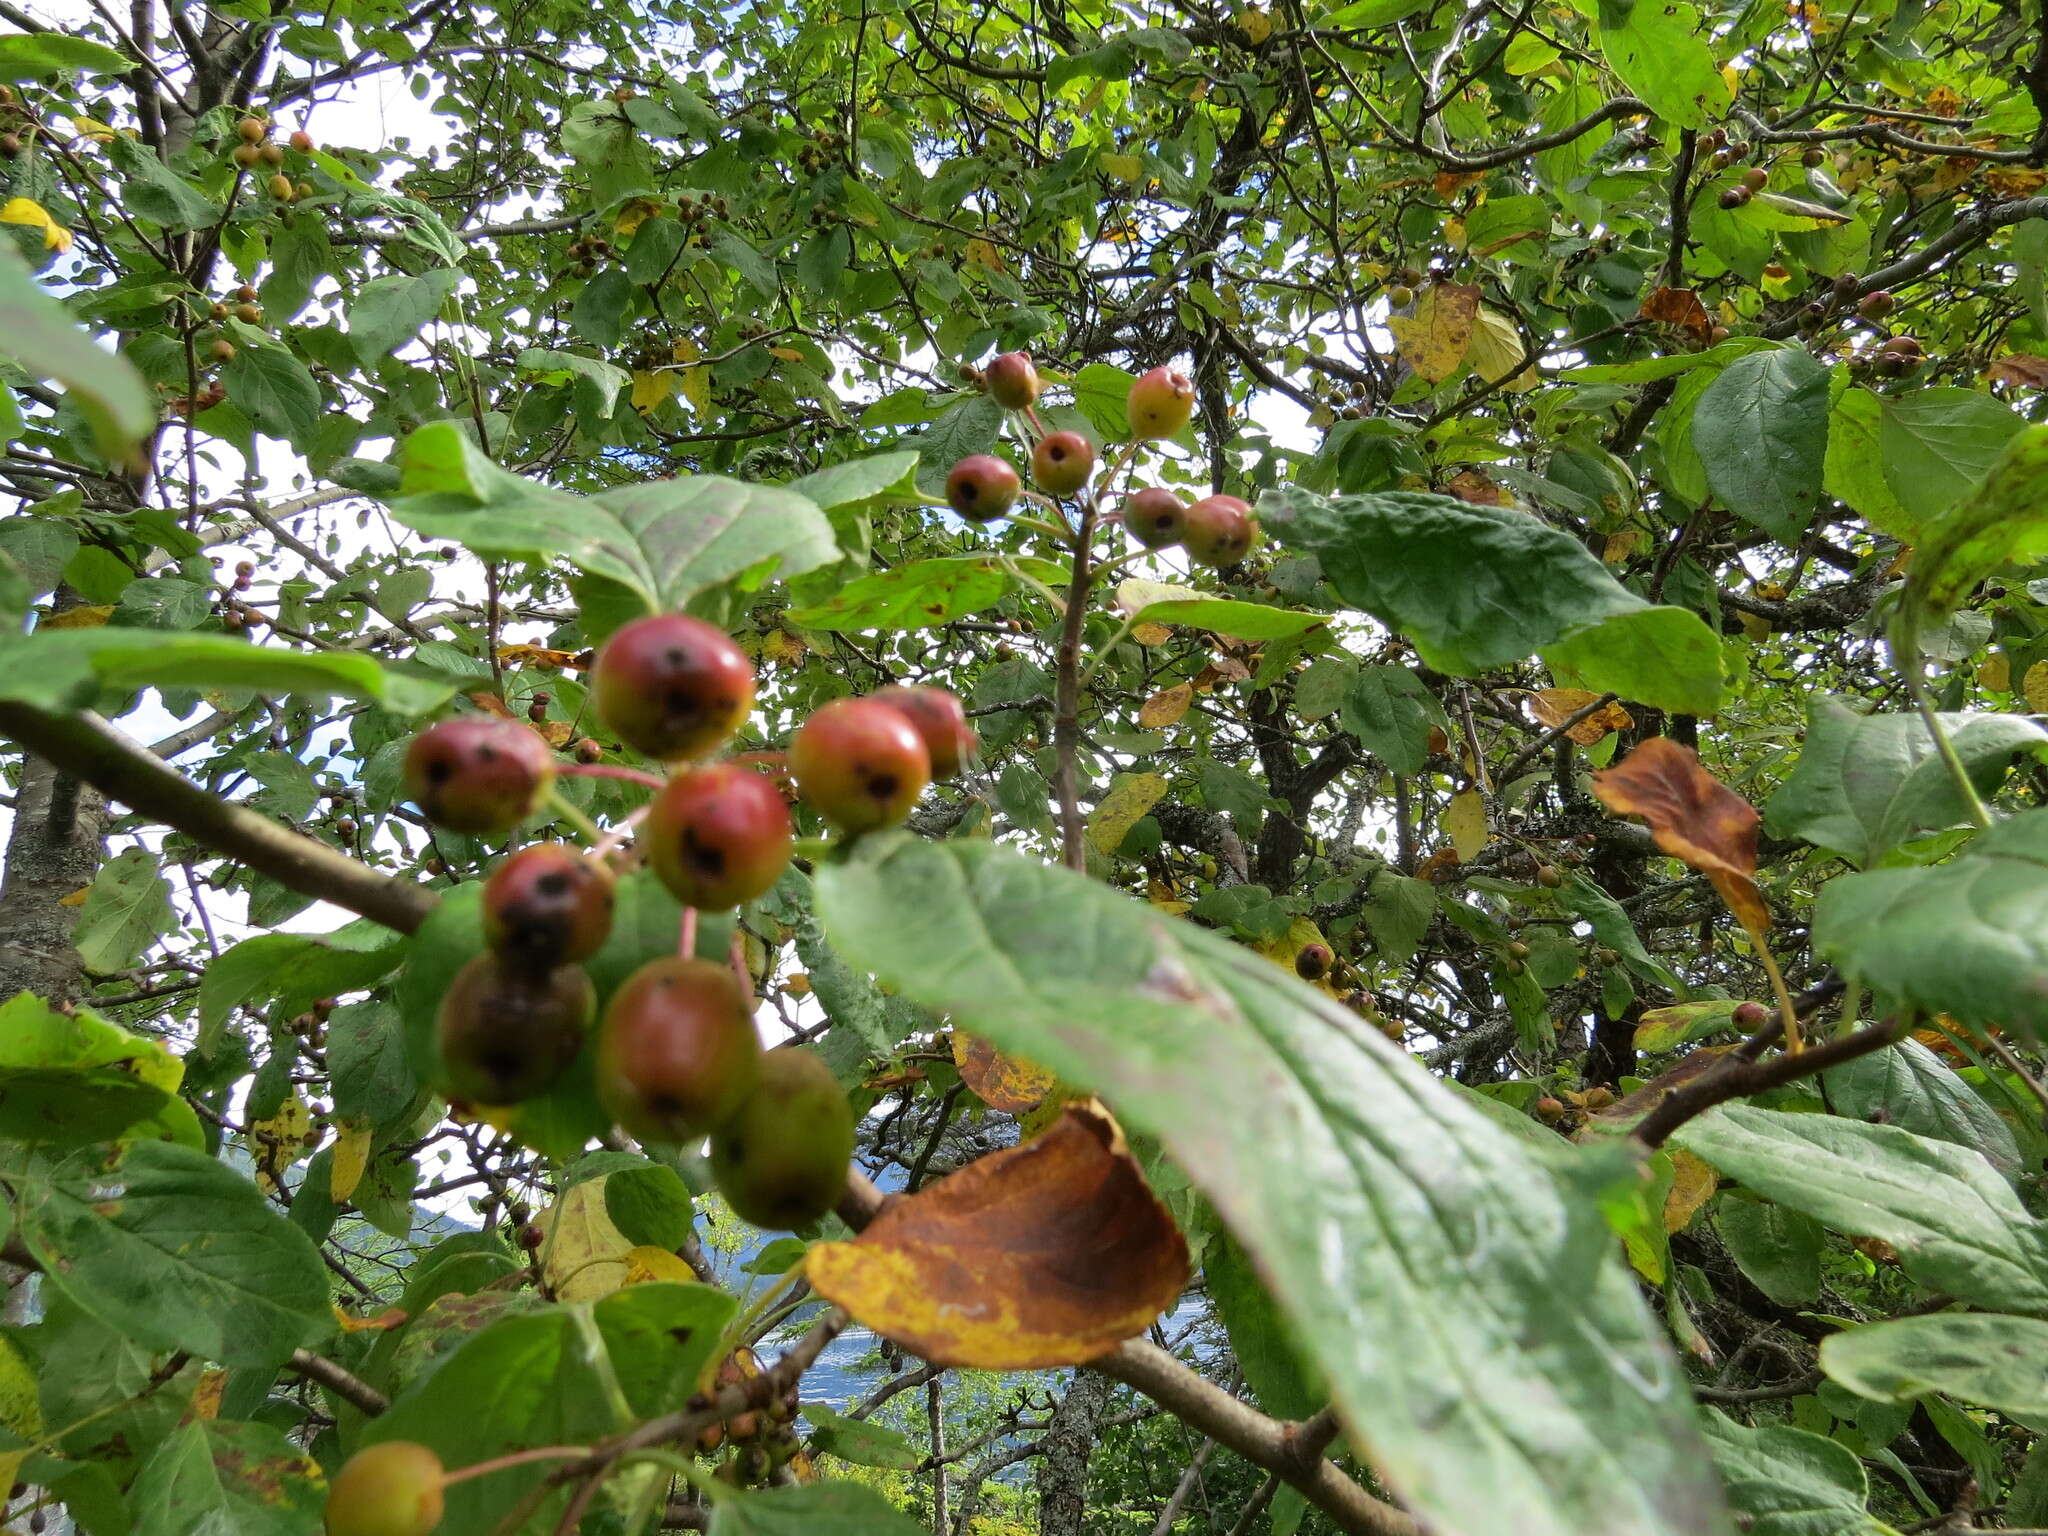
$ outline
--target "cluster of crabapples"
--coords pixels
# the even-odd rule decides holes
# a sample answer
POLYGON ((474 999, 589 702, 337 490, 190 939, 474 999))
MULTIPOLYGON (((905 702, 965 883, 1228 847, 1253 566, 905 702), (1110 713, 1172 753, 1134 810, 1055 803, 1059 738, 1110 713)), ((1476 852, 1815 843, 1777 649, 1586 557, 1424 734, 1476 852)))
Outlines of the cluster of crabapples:
MULTIPOLYGON (((1194 563, 1219 570, 1239 563, 1254 547, 1259 529, 1248 504, 1238 497, 1218 493, 1190 503, 1169 488, 1153 487, 1137 491, 1124 501, 1118 514, 1132 540, 1149 550, 1183 546, 1194 563)), ((970 521, 987 524, 1008 514, 1023 494, 1022 479, 1013 464, 990 452, 960 458, 946 477, 946 498, 952 509, 970 521)), ((1195 402, 1194 385, 1184 374, 1159 366, 1133 380, 1125 409, 1131 437, 1140 440, 1169 439, 1188 425, 1195 402)), ((1034 489, 1056 500, 1074 496, 1086 489, 1097 467, 1094 446, 1081 432, 1038 432, 1030 457, 1034 489)), ((1006 409, 1024 413, 1034 431, 1041 381, 1030 354, 1020 351, 997 355, 979 375, 989 395, 1006 409)))
MULTIPOLYGON (((731 967, 687 955, 650 959, 618 986, 599 1021, 594 1055, 597 1097, 619 1126, 644 1143, 685 1144, 710 1139, 712 1172, 729 1204, 742 1217, 764 1227, 799 1228, 828 1212, 841 1194, 855 1135, 849 1103, 821 1059, 805 1049, 761 1050, 749 988, 731 967)), ((705 621, 671 613, 625 625, 595 655, 590 694, 599 717, 627 747, 673 768, 647 810, 633 850, 686 908, 731 909, 767 893, 781 877, 793 851, 790 808, 776 780, 748 762, 714 759, 751 711, 756 683, 753 667, 730 637, 705 621)), ((450 1096, 478 1105, 513 1105, 549 1090, 581 1052, 596 1000, 583 964, 605 944, 613 923, 614 875, 601 857, 555 842, 519 849, 490 872, 482 893, 483 950, 455 976, 439 1008, 436 1039, 450 1096)), ((932 777, 954 774, 976 746, 958 699, 939 689, 897 687, 823 704, 796 730, 785 757, 802 797, 841 832, 856 834, 903 821, 932 777)), ((411 796, 434 825, 469 834, 504 835, 536 811, 549 796, 558 766, 544 738, 518 721, 482 715, 439 722, 409 744, 404 771, 411 796)))

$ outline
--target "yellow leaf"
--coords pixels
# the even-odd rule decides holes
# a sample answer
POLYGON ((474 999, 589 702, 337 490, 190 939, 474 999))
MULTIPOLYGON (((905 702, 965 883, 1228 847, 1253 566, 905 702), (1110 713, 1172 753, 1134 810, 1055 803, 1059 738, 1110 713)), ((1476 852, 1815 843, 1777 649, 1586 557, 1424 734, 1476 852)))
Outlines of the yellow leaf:
POLYGON ((802 662, 809 653, 809 648, 799 637, 781 629, 773 629, 762 637, 761 652, 765 659, 785 664, 797 664, 802 662))
POLYGON ((221 1369, 209 1369, 202 1373, 191 1400, 191 1409, 193 1416, 202 1421, 213 1421, 218 1419, 220 1401, 226 1385, 228 1372, 221 1369))
POLYGON ((253 1136, 274 1138, 289 1154, 295 1154, 312 1128, 312 1112, 294 1090, 287 1096, 273 1116, 249 1123, 249 1131, 253 1136))
POLYGON ((592 1301, 614 1293, 624 1284, 629 1268, 627 1256, 634 1245, 614 1226, 606 1212, 604 1188, 608 1175, 577 1182, 554 1204, 537 1213, 536 1221, 543 1231, 543 1277, 556 1299, 563 1302, 592 1301))
POLYGON ((353 1121, 342 1121, 331 1153, 330 1192, 332 1199, 338 1203, 349 1200, 357 1188, 369 1162, 372 1134, 370 1126, 353 1121))
POLYGON ((39 628, 58 629, 104 627, 114 610, 110 604, 73 607, 41 618, 39 628))
POLYGON ((1106 855, 1113 853, 1134 825, 1165 795, 1168 785, 1164 776, 1147 773, 1120 773, 1113 778, 1109 790, 1090 815, 1088 825, 1088 842, 1097 852, 1106 855))
POLYGON ((964 258, 967 264, 995 272, 1007 271, 1004 262, 996 247, 986 239, 975 237, 967 241, 964 251, 964 258))
POLYGON ((1746 637, 1754 642, 1760 642, 1771 635, 1772 629, 1769 621, 1758 615, 1744 611, 1737 614, 1738 621, 1746 637))
POLYGON ((66 252, 70 250, 73 238, 70 231, 57 223, 41 205, 29 198, 13 197, 0 207, 0 222, 22 225, 42 230, 45 249, 66 252))
POLYGON ((1104 153, 1098 157, 1098 163, 1104 173, 1128 184, 1136 184, 1143 172, 1142 160, 1136 155, 1104 153))
POLYGON ((771 347, 769 350, 772 355, 784 361, 793 362, 801 362, 805 355, 796 349, 785 347, 771 347))
POLYGON ((1169 626, 1150 622, 1134 625, 1130 637, 1142 646, 1151 647, 1162 644, 1171 639, 1172 631, 1169 626))
POLYGON ((1640 538, 1640 531, 1631 528, 1616 531, 1607 537, 1602 554, 1603 561, 1608 564, 1622 563, 1629 558, 1640 538))
POLYGON ((1141 707, 1138 715, 1139 723, 1149 729, 1157 729, 1174 724, 1186 714, 1193 697, 1192 683, 1183 682, 1151 696, 1141 707))
POLYGON ((92 887, 88 885, 59 898, 58 905, 68 908, 75 908, 83 905, 90 894, 92 887))
MULTIPOLYGON (((679 386, 683 396, 700 416, 708 412, 711 398, 710 385, 710 370, 706 367, 685 368, 680 375, 679 386)), ((675 361, 684 363, 693 362, 702 354, 694 341, 686 338, 676 341, 672 348, 672 356, 675 361)))
POLYGON ((2029 667, 2022 680, 2022 692, 2030 710, 2035 713, 2048 713, 2048 661, 2038 661, 2029 667))
POLYGON ((1468 863, 1475 859, 1489 841, 1484 800, 1480 792, 1473 788, 1453 796, 1443 816, 1443 827, 1460 862, 1468 863))
POLYGON ((686 1262, 672 1252, 656 1247, 643 1245, 630 1248, 625 1255, 626 1270, 623 1284, 627 1286, 656 1281, 696 1282, 697 1277, 686 1262))
POLYGON ((11 1339, 0 1337, 0 1425, 24 1442, 22 1450, 0 1453, 0 1481, 11 1487, 23 1462, 30 1453, 30 1443, 41 1437, 43 1426, 36 1375, 11 1339))
POLYGON ((1007 1113, 1020 1113, 1035 1108, 1051 1096, 1059 1081, 1054 1073, 1023 1057, 999 1051, 990 1041, 955 1028, 950 1039, 955 1064, 970 1090, 991 1107, 1007 1113))
POLYGON ((636 371, 632 375, 631 404, 635 410, 645 413, 654 409, 672 397, 678 386, 677 375, 671 370, 636 371))
POLYGON ((1992 691, 2011 692, 2011 670, 2009 657, 2002 651, 1989 656, 1978 670, 1977 681, 1979 686, 1992 691))
POLYGON ((630 238, 642 224, 659 213, 663 205, 657 201, 637 197, 629 200, 621 207, 615 218, 615 233, 630 238))
MULTIPOLYGON (((1296 961, 1302 950, 1312 945, 1330 946, 1316 924, 1308 917, 1297 917, 1281 936, 1254 945, 1257 951, 1290 974, 1297 974, 1296 961)), ((1312 984, 1330 995, 1337 995, 1327 975, 1312 984)))
POLYGON ((1254 6, 1241 11, 1236 18, 1237 27, 1249 46, 1256 47, 1266 42, 1274 29, 1271 16, 1259 7, 1254 6))
MULTIPOLYGON (((1524 356, 1526 351, 1520 333, 1507 317, 1483 306, 1478 310, 1466 359, 1481 379, 1490 382, 1507 374, 1524 356)), ((1522 392, 1536 388, 1541 382, 1533 364, 1515 374, 1505 387, 1512 392, 1522 392)))
POLYGON ((1699 1158, 1682 1149, 1670 1152, 1674 1168, 1674 1180, 1665 1202, 1663 1221, 1667 1233, 1675 1233, 1684 1229, 1703 1204, 1715 1193, 1719 1177, 1714 1169, 1699 1158))
POLYGON ((1386 323, 1396 340, 1402 358, 1427 382, 1438 385, 1453 376, 1463 364, 1473 339, 1480 296, 1479 288, 1452 283, 1436 283, 1421 291, 1412 315, 1392 315, 1386 323))
POLYGON ((92 142, 102 144, 109 143, 121 136, 120 132, 109 125, 94 119, 79 115, 75 115, 70 118, 73 127, 79 134, 92 142))

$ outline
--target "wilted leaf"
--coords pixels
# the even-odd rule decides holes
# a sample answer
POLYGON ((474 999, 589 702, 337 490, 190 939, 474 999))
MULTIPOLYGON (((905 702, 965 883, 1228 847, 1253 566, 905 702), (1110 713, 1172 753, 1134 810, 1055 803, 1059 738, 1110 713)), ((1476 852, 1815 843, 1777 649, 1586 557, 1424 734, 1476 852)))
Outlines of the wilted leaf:
MULTIPOLYGON (((1530 697, 1531 711, 1545 727, 1555 728, 1602 696, 1586 689, 1550 688, 1534 692, 1530 697)), ((1617 702, 1611 700, 1571 727, 1566 735, 1579 745, 1594 745, 1610 733, 1633 727, 1633 717, 1617 702)))
POLYGON ((557 1300, 566 1302, 595 1300, 609 1295, 625 1284, 632 1244, 607 1215, 605 1188, 608 1175, 576 1182, 554 1204, 538 1212, 536 1222, 545 1235, 541 1253, 543 1278, 557 1300))
POLYGON ((1594 794, 1614 813, 1642 816, 1660 849, 1704 872, 1735 915, 1753 935, 1769 929, 1769 913, 1754 878, 1760 817, 1752 806, 1705 771, 1695 752, 1663 736, 1643 741, 1622 763, 1593 775, 1594 794))
POLYGON ((1141 706, 1138 717, 1139 723, 1147 729, 1157 729, 1176 723, 1187 711, 1194 695, 1191 683, 1182 682, 1153 695, 1141 706))
POLYGON ((970 1089, 990 1107, 1006 1113, 1021 1114, 1037 1107, 1057 1086, 1057 1075, 1023 1057, 1005 1054, 984 1038, 955 1029, 951 1037, 953 1057, 959 1073, 970 1089))
POLYGON ((2026 353, 2013 353, 1994 359, 1987 370, 1986 377, 1989 382, 2021 385, 2036 388, 2048 388, 2048 358, 2026 353))
POLYGON ((1386 323, 1395 338, 1402 358, 1427 382, 1438 385, 1455 374, 1462 365, 1473 338, 1481 291, 1475 286, 1439 282, 1421 291, 1412 316, 1391 315, 1386 323))
POLYGON ((1678 326, 1699 342, 1710 340, 1713 322, 1698 295, 1690 289, 1658 288, 1645 299, 1640 310, 1641 317, 1652 321, 1678 326))
POLYGON ((366 1169, 371 1151, 372 1127, 366 1123, 345 1121, 340 1125, 332 1151, 330 1169, 330 1196, 337 1203, 345 1202, 352 1197, 366 1169))
POLYGON ((1646 1010, 1639 1018, 1632 1045, 1639 1054, 1660 1054, 1692 1040, 1731 1026, 1733 1011, 1740 1003, 1734 999, 1717 999, 1691 1003, 1677 1004, 1646 1010))
POLYGON ((1718 1172, 1698 1157, 1683 1150, 1675 1150, 1670 1153, 1675 1174, 1663 1209, 1663 1220, 1666 1233, 1675 1233, 1684 1229, 1703 1204, 1715 1193, 1718 1183, 1718 1172))
POLYGON ((1070 1106, 1046 1133, 1018 1147, 990 1154, 914 1195, 891 1201, 856 1242, 815 1244, 806 1257, 812 1286, 873 1330, 934 1363, 991 1370, 1039 1369, 1088 1362, 1142 1331, 1179 1298, 1188 1278, 1188 1250, 1164 1206, 1148 1187, 1116 1124, 1097 1106, 1070 1106))

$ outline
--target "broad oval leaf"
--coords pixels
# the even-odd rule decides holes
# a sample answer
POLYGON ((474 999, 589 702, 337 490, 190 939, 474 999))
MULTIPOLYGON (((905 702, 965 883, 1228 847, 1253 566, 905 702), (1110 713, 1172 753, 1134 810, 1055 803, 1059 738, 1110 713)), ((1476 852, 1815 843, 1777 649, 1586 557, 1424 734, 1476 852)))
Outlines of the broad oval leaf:
POLYGON ((1503 1507, 1515 1509, 1519 1536, 1643 1536, 1727 1531, 1676 1365, 1618 1262, 1591 1202, 1567 1198, 1522 1143, 1344 1010, 1253 952, 1153 912, 1104 886, 992 845, 870 838, 816 876, 821 917, 836 946, 902 994, 1107 1095, 1125 1122, 1156 1137, 1213 1200, 1316 1355, 1347 1424, 1409 1506, 1450 1536, 1496 1532, 1503 1507))
POLYGON ((1882 1401, 1908 1403, 1935 1392, 2029 1418, 2048 1414, 2048 1321, 2011 1315, 1946 1313, 1927 1316, 1903 1317, 1851 1328, 1822 1340, 1818 1362, 1829 1378, 1858 1395, 1882 1401))
POLYGON ((201 1151, 169 1142, 140 1140, 107 1157, 81 1151, 28 1192, 23 1211, 22 1234, 51 1283, 112 1327, 156 1350, 184 1349, 196 1357, 236 1365, 274 1365, 333 1329, 325 1270, 310 1239, 267 1202, 252 1182, 201 1151))
POLYGON ((1796 542, 1811 521, 1821 497, 1829 418, 1829 370, 1801 346, 1750 353, 1731 362, 1701 395, 1692 419, 1693 442, 1714 493, 1736 514, 1788 544, 1796 542))
POLYGON ((1865 1513, 1868 1478, 1854 1451, 1826 1437, 1783 1425, 1750 1426, 1738 1424, 1716 1410, 1705 1414, 1705 1431, 1731 1499, 1746 1522, 1747 1536, 1892 1536, 1891 1529, 1865 1513))
POLYGON ((327 1486, 319 1465, 270 1424, 195 1420, 184 1423, 153 1450, 137 1476, 128 1498, 137 1518, 133 1536, 184 1536, 203 1531, 233 1531, 239 1536, 318 1536, 327 1486))
MULTIPOLYGON (((994 607, 1013 586, 1014 578, 998 559, 988 556, 934 558, 901 565, 852 580, 823 604, 789 611, 787 620, 800 627, 830 631, 906 631, 933 627, 994 607)), ((1048 562, 1028 561, 1040 579, 1059 579, 1059 570, 1048 562)))

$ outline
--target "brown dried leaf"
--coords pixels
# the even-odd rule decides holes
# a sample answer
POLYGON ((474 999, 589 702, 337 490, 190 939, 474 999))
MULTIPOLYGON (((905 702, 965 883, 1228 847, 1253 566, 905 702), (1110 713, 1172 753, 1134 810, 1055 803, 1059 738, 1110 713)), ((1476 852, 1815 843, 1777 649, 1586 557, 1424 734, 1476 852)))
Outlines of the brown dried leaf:
POLYGON ((1674 1180, 1665 1202, 1663 1221, 1667 1234, 1682 1231, 1718 1187, 1718 1172, 1698 1157, 1684 1150, 1674 1150, 1669 1153, 1674 1166, 1674 1180))
POLYGON ((512 644, 500 647, 497 654, 500 661, 507 665, 529 665, 551 670, 560 670, 575 664, 576 652, 527 644, 512 644))
POLYGON ((956 1066, 969 1089, 993 1109, 1018 1115, 1037 1107, 1056 1087, 1057 1079, 1054 1073, 1020 1056, 1006 1055, 985 1039, 956 1029, 952 1035, 952 1051, 956 1066))
POLYGON ((1187 712, 1193 697, 1193 685, 1188 682, 1182 682, 1153 695, 1141 706, 1138 717, 1140 724, 1149 729, 1157 729, 1177 723, 1187 712))
POLYGON ((1481 294, 1477 287, 1452 283, 1436 283, 1420 292, 1412 316, 1391 315, 1386 323, 1395 338, 1401 356, 1417 374, 1433 385, 1441 383, 1459 371, 1472 340, 1481 294))
POLYGON ((1506 490, 1475 469, 1468 468, 1458 473, 1445 486, 1446 493, 1469 504, 1489 506, 1508 506, 1513 504, 1513 500, 1506 490))
POLYGON ((1695 340, 1703 343, 1710 339, 1713 326, 1712 320, 1697 294, 1692 290, 1672 288, 1657 288, 1645 299, 1640 310, 1641 318, 1680 327, 1695 340))
POLYGON ((1760 818, 1748 802, 1707 773, 1695 752, 1665 737, 1654 737, 1640 744, 1623 762, 1593 775, 1594 794, 1614 813, 1640 816, 1647 822, 1658 847, 1707 874, 1719 894, 1749 932, 1759 936, 1769 928, 1769 913, 1754 879, 1760 818))
MULTIPOLYGON (((1551 688, 1535 692, 1530 699, 1532 712, 1543 726, 1554 728, 1601 696, 1587 689, 1551 688)), ((1582 745, 1593 745, 1612 732, 1630 728, 1634 723, 1632 716, 1617 702, 1611 701, 1575 725, 1566 733, 1570 740, 1582 745)))
POLYGON ((1188 1279, 1187 1247, 1165 1208, 1146 1184, 1116 1125, 1097 1104, 1069 1106, 1053 1126, 1031 1142, 986 1156, 922 1191, 888 1201, 874 1222, 853 1243, 818 1243, 807 1254, 806 1272, 815 1290, 876 1332, 934 1364, 994 1370, 1044 1369, 1087 1362, 1142 1331, 1177 1300, 1188 1279))
POLYGON ((1994 359, 1988 367, 1986 377, 1990 382, 2022 385, 2034 388, 2048 388, 2048 358, 2028 353, 2013 353, 1994 359))

